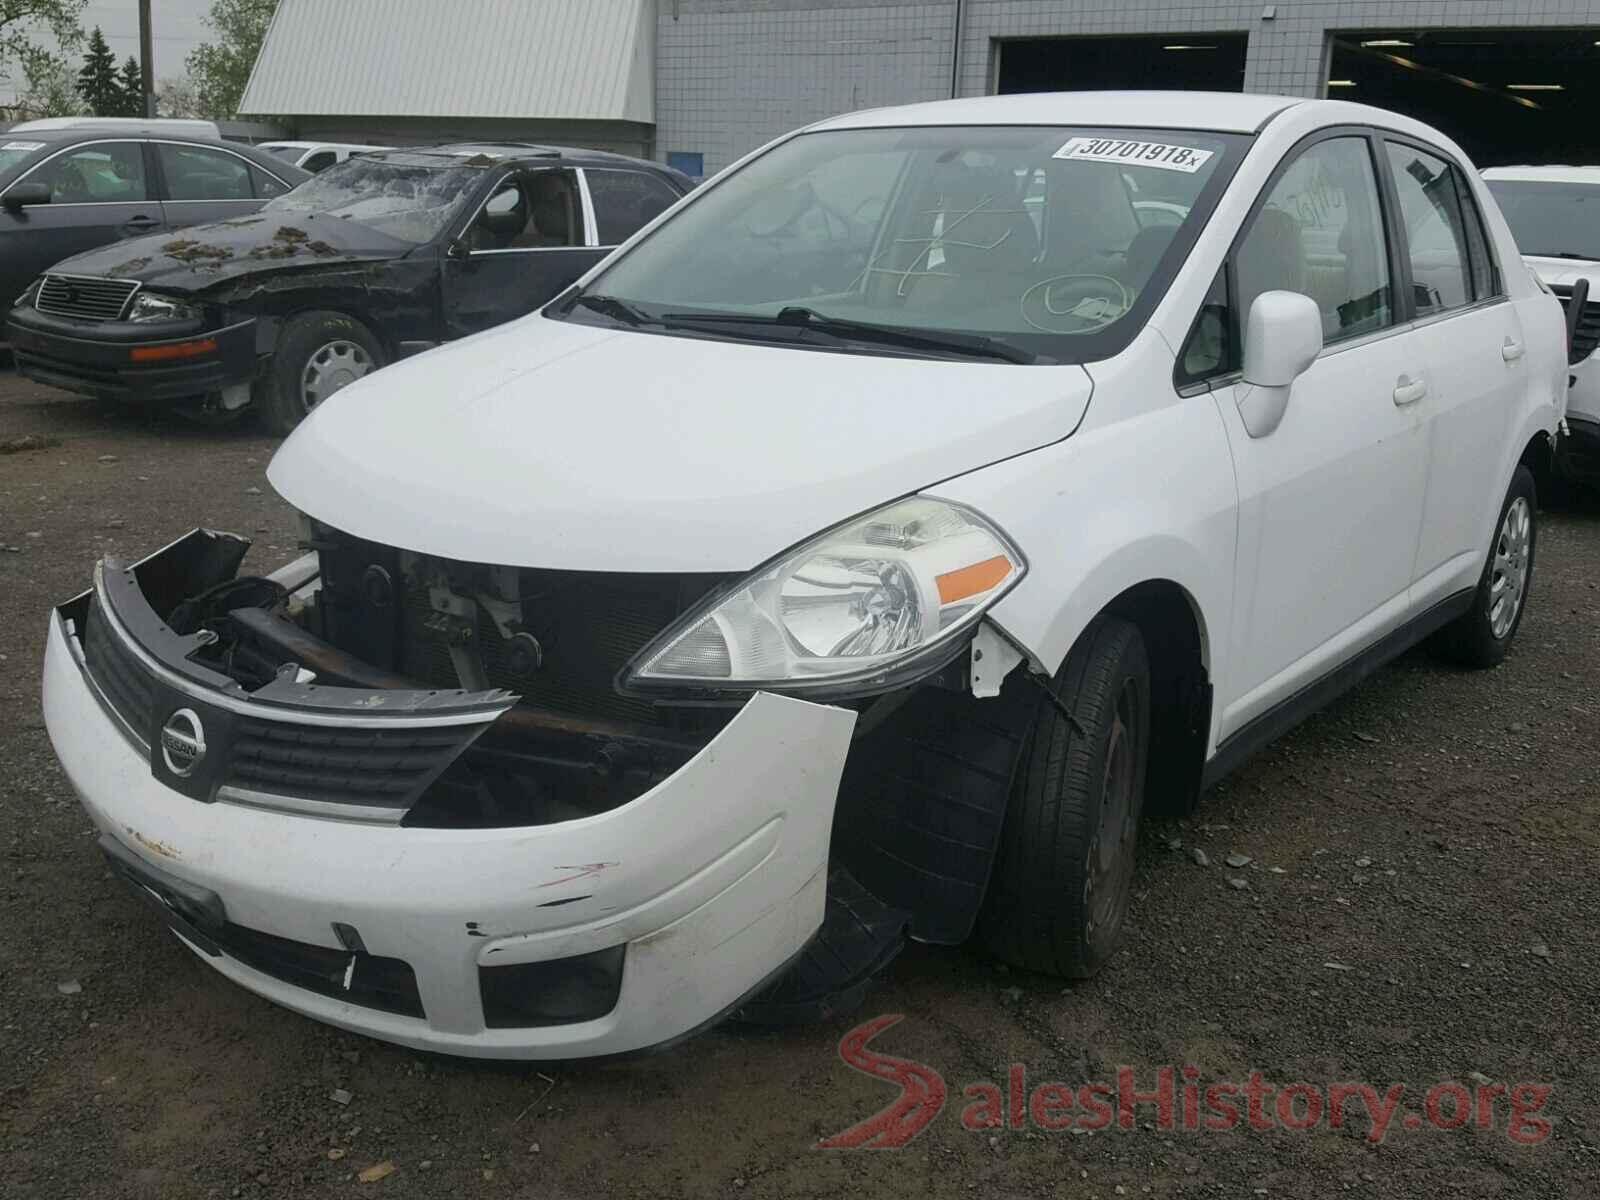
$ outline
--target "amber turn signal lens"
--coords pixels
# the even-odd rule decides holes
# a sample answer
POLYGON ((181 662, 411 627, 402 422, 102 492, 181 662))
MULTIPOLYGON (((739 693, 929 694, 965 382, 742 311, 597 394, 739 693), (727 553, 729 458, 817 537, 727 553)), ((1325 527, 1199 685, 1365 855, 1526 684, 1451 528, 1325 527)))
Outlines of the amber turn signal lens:
POLYGON ((995 556, 975 564, 936 576, 936 583, 941 604, 946 605, 989 591, 1004 580, 1012 569, 1011 561, 1004 556, 995 556))
POLYGON ((215 351, 218 345, 214 339, 208 338, 202 340, 133 348, 130 353, 133 362, 149 362, 188 358, 194 357, 215 351))

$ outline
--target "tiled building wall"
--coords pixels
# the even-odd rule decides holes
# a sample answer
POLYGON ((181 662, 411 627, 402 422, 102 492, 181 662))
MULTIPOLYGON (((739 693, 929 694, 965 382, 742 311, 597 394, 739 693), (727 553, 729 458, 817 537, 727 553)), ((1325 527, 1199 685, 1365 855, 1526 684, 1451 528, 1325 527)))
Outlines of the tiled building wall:
MULTIPOLYGON (((701 152, 708 173, 797 125, 856 108, 942 98, 950 95, 955 0, 658 0, 656 152, 701 152)), ((999 38, 1099 34, 1241 32, 1250 35, 1245 85, 1248 90, 1314 96, 1323 92, 1329 31, 1370 28, 1600 26, 1600 0, 964 0, 958 93, 978 96, 992 91, 999 38)))

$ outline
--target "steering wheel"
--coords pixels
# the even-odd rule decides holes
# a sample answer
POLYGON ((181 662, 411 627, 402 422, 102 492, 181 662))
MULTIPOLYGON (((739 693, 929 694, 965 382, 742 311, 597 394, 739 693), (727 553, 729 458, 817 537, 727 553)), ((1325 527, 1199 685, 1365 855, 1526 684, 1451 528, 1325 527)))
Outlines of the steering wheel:
POLYGON ((1042 332, 1056 334, 1084 334, 1094 332, 1118 320, 1133 303, 1135 293, 1112 276, 1074 273, 1055 276, 1039 281, 1027 289, 1019 299, 1023 320, 1042 332), (1068 322, 1083 322, 1079 328, 1064 328, 1068 322))

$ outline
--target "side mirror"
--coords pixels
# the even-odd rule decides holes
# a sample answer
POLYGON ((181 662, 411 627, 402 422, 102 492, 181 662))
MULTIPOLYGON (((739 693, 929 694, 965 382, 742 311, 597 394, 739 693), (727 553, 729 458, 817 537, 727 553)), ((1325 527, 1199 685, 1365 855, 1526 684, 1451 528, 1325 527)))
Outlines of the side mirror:
POLYGON ((451 240, 447 246, 445 253, 450 259, 464 260, 470 256, 470 246, 464 237, 459 237, 451 240))
POLYGON ((1242 385, 1237 404, 1247 432, 1253 438, 1265 437, 1278 427, 1286 410, 1292 383, 1311 366, 1323 348, 1322 314, 1315 301, 1305 295, 1284 291, 1268 291, 1255 298, 1247 318, 1242 385))
POLYGON ((48 184, 40 182, 23 182, 10 187, 0 198, 0 202, 7 210, 15 212, 27 206, 51 203, 51 190, 48 184))

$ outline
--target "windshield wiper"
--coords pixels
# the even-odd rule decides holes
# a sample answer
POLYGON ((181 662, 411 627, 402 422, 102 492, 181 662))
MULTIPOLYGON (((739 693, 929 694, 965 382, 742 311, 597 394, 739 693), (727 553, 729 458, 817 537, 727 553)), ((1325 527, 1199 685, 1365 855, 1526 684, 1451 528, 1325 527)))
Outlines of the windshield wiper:
POLYGON ((598 293, 578 293, 569 303, 569 307, 581 306, 610 317, 627 325, 635 327, 648 324, 653 325, 662 323, 629 302, 617 297, 598 293))
POLYGON ((758 314, 678 312, 661 314, 660 324, 682 327, 742 325, 763 328, 779 327, 810 330, 851 341, 998 359, 1015 363, 1035 363, 1037 356, 1000 339, 977 334, 913 329, 831 317, 802 306, 787 306, 774 317, 758 314))
POLYGON ((1582 254, 1565 251, 1525 251, 1525 256, 1568 260, 1589 261, 1600 261, 1600 256, 1582 254))

